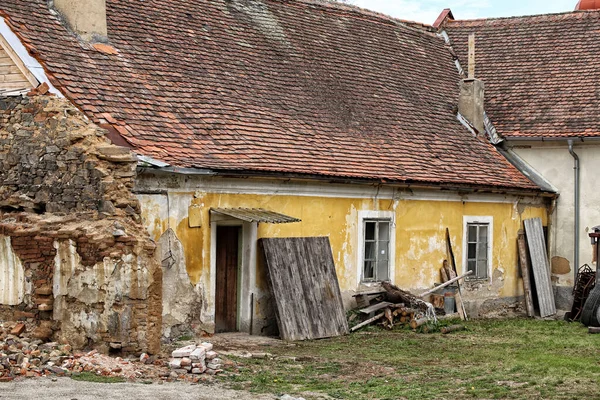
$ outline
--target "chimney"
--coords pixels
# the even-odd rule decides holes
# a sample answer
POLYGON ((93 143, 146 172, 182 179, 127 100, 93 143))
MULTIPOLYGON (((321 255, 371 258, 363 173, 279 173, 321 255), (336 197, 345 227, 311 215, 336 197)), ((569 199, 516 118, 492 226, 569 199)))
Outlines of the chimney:
POLYGON ((51 5, 61 14, 71 30, 78 35, 84 40, 90 42, 107 42, 107 36, 106 0, 51 0, 51 5))
POLYGON ((468 78, 460 81, 460 90, 458 106, 458 112, 479 132, 484 133, 484 82, 475 78, 475 34, 469 35, 469 51, 468 78))

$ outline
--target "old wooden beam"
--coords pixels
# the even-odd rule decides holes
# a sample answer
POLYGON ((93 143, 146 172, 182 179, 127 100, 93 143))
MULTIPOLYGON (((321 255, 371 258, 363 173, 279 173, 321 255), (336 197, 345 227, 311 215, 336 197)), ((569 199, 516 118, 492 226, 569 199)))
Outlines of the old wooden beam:
POLYGON ((531 278, 529 272, 529 267, 530 267, 528 254, 527 249, 527 245, 524 230, 518 230, 518 246, 520 265, 521 272, 524 289, 525 300, 527 316, 530 317, 535 317, 535 313, 533 303, 533 299, 531 289, 531 278))
POLYGON ((383 313, 378 314, 375 316, 351 328, 350 331, 353 332, 376 321, 384 317, 385 316, 385 312, 381 312, 383 313))
POLYGON ((440 289, 448 286, 455 282, 465 278, 473 273, 473 271, 468 271, 468 272, 450 280, 434 288, 423 293, 418 296, 422 298, 440 289))
MULTIPOLYGON (((450 235, 449 228, 446 228, 446 238, 447 248, 449 255, 451 263, 451 268, 447 269, 449 280, 457 276, 456 262, 454 254, 450 235)), ((457 309, 460 315, 461 320, 467 321, 468 317, 466 311, 462 298, 462 290, 459 282, 457 282, 458 292, 455 296, 456 306, 457 304, 457 309)))

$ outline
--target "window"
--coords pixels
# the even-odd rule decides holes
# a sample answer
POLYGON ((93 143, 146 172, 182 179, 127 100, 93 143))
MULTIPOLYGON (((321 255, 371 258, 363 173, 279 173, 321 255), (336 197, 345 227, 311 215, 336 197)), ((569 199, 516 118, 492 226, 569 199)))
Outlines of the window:
POLYGON ((363 281, 380 281, 389 279, 389 253, 391 220, 376 220, 364 219, 364 250, 363 281))
POLYGON ((356 270, 357 284, 359 285, 364 284, 368 285, 372 283, 393 279, 394 275, 395 251, 395 211, 390 211, 359 210, 358 215, 357 226, 358 230, 356 238, 357 248, 356 254, 357 258, 356 270))
POLYGON ((464 242, 466 246, 464 260, 464 264, 466 268, 465 272, 470 271, 474 273, 467 278, 469 279, 489 279, 491 252, 491 244, 492 222, 491 217, 465 217, 465 240, 464 242))

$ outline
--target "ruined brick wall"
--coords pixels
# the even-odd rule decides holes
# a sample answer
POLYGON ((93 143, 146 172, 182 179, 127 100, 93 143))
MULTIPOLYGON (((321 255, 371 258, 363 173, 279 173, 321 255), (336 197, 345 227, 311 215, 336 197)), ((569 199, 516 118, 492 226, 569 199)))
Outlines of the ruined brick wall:
POLYGON ((111 145, 105 137, 105 131, 97 127, 67 101, 49 95, 0 99, 0 244, 0 290, 0 319, 32 319, 39 322, 39 337, 67 340, 76 348, 94 347, 106 350, 110 348, 132 352, 156 352, 160 349, 161 309, 161 269, 155 258, 155 246, 140 222, 140 204, 131 192, 135 180, 136 160, 128 149, 111 145))

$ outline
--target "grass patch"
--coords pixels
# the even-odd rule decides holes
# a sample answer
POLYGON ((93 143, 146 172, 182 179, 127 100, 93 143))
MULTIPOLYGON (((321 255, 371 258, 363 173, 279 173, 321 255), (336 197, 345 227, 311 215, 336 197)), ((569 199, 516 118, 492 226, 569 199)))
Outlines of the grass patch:
POLYGON ((126 379, 122 377, 113 377, 98 375, 94 373, 90 372, 82 372, 79 374, 71 376, 72 380, 99 383, 121 383, 126 381, 126 379))
POLYGON ((273 359, 238 359, 238 368, 231 368, 230 374, 221 378, 229 382, 233 388, 263 393, 301 395, 306 398, 312 398, 306 393, 321 393, 339 399, 429 399, 449 398, 522 399, 554 398, 561 399, 594 398, 600 385, 600 335, 589 335, 581 324, 551 321, 514 319, 512 320, 474 321, 466 323, 467 330, 445 335, 437 333, 422 334, 404 330, 383 331, 376 328, 369 328, 361 332, 338 338, 301 342, 293 347, 284 346, 271 348, 271 353, 280 356, 273 359))

